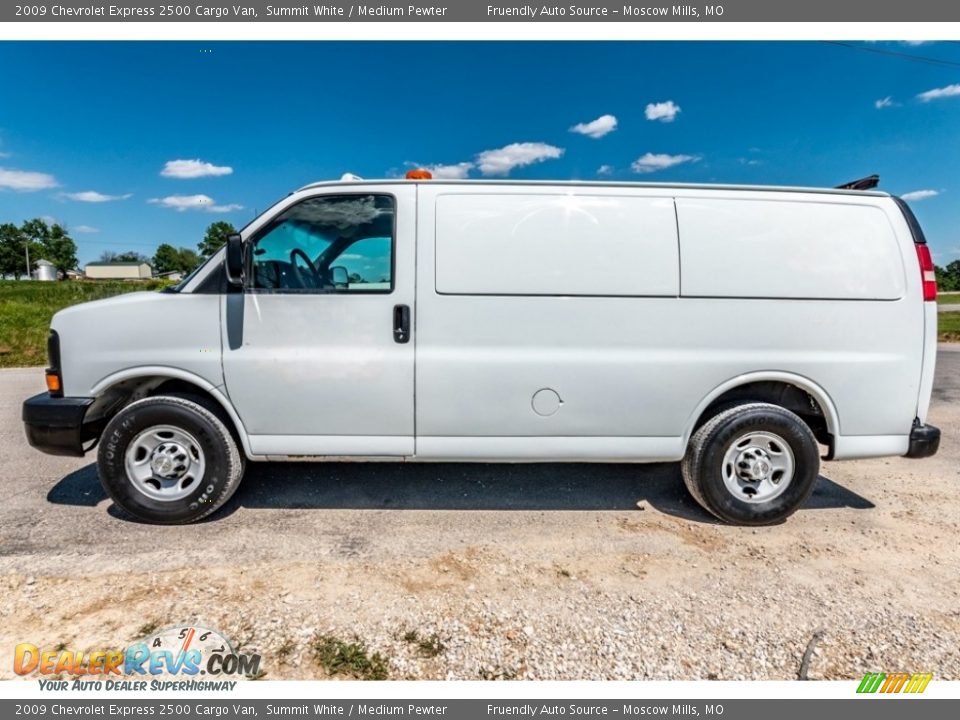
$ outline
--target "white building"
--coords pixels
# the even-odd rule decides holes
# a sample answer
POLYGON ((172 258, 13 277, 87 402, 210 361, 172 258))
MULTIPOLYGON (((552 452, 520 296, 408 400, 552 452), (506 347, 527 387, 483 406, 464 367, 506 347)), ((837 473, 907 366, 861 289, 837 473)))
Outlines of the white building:
POLYGON ((130 262, 102 262, 88 263, 84 268, 84 273, 87 279, 150 279, 153 275, 152 267, 146 262, 128 261, 130 262))

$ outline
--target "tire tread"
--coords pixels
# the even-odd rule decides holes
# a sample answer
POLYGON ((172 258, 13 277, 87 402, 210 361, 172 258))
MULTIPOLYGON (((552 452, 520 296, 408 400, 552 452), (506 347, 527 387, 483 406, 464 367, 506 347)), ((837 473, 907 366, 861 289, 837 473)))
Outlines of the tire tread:
MULTIPOLYGON (((184 520, 178 519, 166 521, 152 517, 149 521, 156 524, 189 524, 197 522, 209 516, 221 508, 232 496, 239 486, 245 468, 244 457, 239 451, 238 446, 233 434, 218 415, 205 405, 202 399, 176 394, 152 396, 135 401, 126 406, 112 418, 103 432, 103 437, 107 437, 117 423, 121 422, 128 412, 155 405, 178 406, 199 415, 211 425, 218 440, 226 450, 227 462, 226 481, 216 498, 208 503, 204 511, 193 517, 184 520)), ((108 484, 103 482, 104 488, 116 504, 128 512, 108 484)), ((97 460, 105 451, 105 445, 101 442, 97 460)))
MULTIPOLYGON (((725 517, 716 511, 706 499, 702 489, 702 483, 706 480, 702 466, 708 449, 725 424, 736 415, 755 410, 759 410, 788 416, 794 422, 805 430, 815 445, 816 441, 808 427, 796 414, 778 405, 764 402, 746 402, 723 409, 701 426, 692 436, 681 464, 681 473, 684 484, 690 494, 701 507, 715 517, 725 522, 730 522, 730 518, 725 517)), ((814 489, 812 484, 803 497, 804 501, 814 489)))

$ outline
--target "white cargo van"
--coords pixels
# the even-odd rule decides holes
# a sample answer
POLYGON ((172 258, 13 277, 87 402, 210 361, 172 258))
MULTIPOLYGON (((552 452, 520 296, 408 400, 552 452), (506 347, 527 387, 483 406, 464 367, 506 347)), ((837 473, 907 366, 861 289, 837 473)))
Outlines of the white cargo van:
POLYGON ((940 431, 926 423, 936 352, 936 289, 930 255, 916 220, 903 202, 885 193, 858 190, 600 183, 438 181, 415 172, 416 180, 344 181, 309 185, 281 200, 172 291, 132 294, 68 308, 53 317, 47 392, 24 402, 23 417, 29 442, 45 452, 82 455, 99 441, 99 475, 112 500, 135 517, 159 523, 193 522, 217 510, 236 489, 247 461, 320 460, 681 462, 689 493, 707 510, 728 523, 763 524, 781 521, 804 503, 818 479, 819 459, 932 455, 938 448, 940 431))

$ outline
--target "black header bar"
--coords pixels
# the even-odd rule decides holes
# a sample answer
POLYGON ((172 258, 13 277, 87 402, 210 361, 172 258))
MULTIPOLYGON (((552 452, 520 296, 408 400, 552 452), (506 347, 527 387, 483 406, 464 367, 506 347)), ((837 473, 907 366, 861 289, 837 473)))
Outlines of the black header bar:
POLYGON ((960 22, 960 3, 929 0, 727 0, 713 3, 674 4, 652 0, 622 1, 592 0, 570 3, 547 3, 487 2, 483 0, 457 0, 446 4, 440 0, 417 0, 400 3, 351 3, 323 1, 299 4, 283 0, 242 0, 238 2, 152 2, 148 0, 61 0, 55 3, 44 0, 27 1, 22 4, 1 4, 0 22, 433 22, 613 22, 617 23, 672 22, 960 22))

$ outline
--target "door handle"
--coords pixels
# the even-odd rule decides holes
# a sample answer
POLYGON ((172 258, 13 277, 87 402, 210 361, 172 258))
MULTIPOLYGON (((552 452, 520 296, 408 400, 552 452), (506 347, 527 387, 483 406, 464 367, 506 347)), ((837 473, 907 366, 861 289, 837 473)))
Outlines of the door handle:
POLYGON ((393 307, 393 335, 395 342, 403 344, 408 342, 410 338, 410 319, 411 315, 409 306, 401 304, 393 307))

